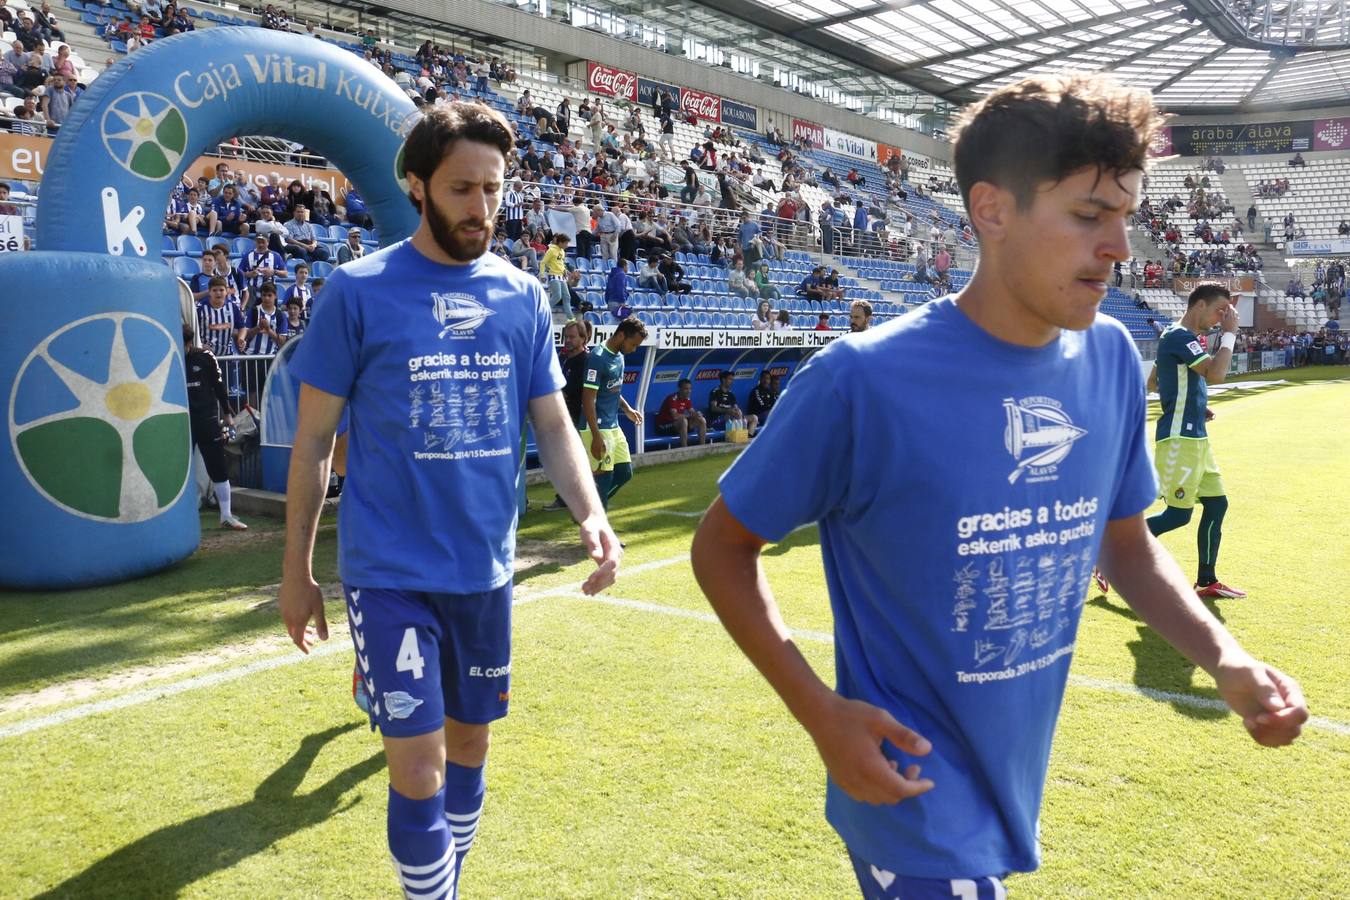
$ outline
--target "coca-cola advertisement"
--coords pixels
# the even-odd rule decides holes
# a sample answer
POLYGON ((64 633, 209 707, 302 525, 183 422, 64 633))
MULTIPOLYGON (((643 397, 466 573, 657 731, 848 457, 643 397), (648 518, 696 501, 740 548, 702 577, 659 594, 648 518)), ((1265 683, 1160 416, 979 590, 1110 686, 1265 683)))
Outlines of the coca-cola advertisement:
POLYGON ((591 61, 588 61, 588 86, 590 91, 612 97, 633 101, 637 100, 637 76, 632 72, 617 69, 591 61))
POLYGON ((721 121, 721 97, 684 88, 680 98, 682 111, 697 118, 717 122, 721 121))
POLYGON ((825 142, 823 126, 804 120, 793 118, 792 123, 792 140, 806 139, 815 147, 823 147, 825 142))

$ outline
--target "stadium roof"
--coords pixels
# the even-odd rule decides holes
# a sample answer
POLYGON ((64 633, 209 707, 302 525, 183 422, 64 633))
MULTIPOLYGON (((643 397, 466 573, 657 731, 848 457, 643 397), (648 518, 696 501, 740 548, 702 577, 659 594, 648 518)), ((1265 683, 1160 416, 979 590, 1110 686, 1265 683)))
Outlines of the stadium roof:
POLYGON ((1190 114, 1317 107, 1350 103, 1350 50, 1265 49, 1259 39, 1239 47, 1230 27, 1225 40, 1223 14, 1270 7, 1278 24, 1298 25, 1300 44, 1347 45, 1345 0, 1010 0, 696 0, 696 4, 754 25, 757 29, 817 50, 837 62, 961 105, 1026 75, 1067 70, 1109 70, 1128 83, 1151 89, 1164 110, 1190 114))

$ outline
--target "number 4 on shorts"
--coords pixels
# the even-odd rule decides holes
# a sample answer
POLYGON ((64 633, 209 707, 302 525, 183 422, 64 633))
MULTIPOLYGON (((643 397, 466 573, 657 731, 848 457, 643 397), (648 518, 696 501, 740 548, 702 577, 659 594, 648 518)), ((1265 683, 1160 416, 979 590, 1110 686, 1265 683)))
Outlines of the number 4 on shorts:
POLYGON ((420 654, 415 629, 410 627, 406 629, 396 660, 396 670, 400 672, 412 671, 414 680, 423 678, 424 659, 420 654))

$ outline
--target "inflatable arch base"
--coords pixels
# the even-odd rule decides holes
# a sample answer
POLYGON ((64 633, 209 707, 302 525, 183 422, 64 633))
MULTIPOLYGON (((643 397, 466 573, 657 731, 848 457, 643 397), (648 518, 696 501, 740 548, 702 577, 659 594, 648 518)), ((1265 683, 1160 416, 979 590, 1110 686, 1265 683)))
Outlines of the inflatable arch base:
POLYGON ((0 587, 27 589, 69 588, 123 580, 158 570, 193 553, 200 539, 197 495, 190 489, 190 440, 178 282, 163 263, 89 253, 35 252, 0 255, 0 284, 18 287, 27 300, 11 307, 0 336, 0 395, 5 402, 6 436, 0 443, 0 494, 5 500, 0 523, 0 587))

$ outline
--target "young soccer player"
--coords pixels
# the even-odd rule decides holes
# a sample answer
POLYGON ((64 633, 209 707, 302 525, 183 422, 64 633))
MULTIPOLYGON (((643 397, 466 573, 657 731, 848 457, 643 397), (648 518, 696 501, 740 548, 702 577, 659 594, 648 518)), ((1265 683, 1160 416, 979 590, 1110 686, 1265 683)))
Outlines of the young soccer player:
POLYGON ((595 490, 560 391, 563 382, 552 343, 550 309, 538 281, 487 252, 513 134, 502 115, 481 105, 457 102, 428 110, 408 135, 404 151, 410 198, 422 216, 411 239, 347 263, 332 274, 292 363, 303 385, 288 485, 287 544, 279 602, 285 627, 302 652, 327 635, 323 598, 311 572, 311 555, 339 418, 349 412, 348 479, 339 518, 339 564, 357 662, 385 750, 390 780, 386 834, 404 893, 422 900, 455 896, 463 860, 472 845, 483 803, 489 723, 507 714, 510 686, 510 612, 520 443, 526 413, 530 415, 544 468, 581 525, 581 540, 598 566, 581 588, 591 594, 612 583, 621 553, 595 490))
POLYGON ((1211 599, 1246 597, 1246 592, 1220 582, 1216 574, 1217 557, 1228 500, 1206 429, 1208 386, 1221 384, 1226 378, 1235 342, 1238 318, 1227 287, 1210 281, 1196 286, 1188 297, 1188 308, 1182 319, 1165 330, 1159 340, 1155 367, 1149 378, 1149 388, 1158 390, 1161 412, 1155 431, 1155 464, 1166 509, 1146 520, 1154 537, 1188 524, 1197 499, 1203 508, 1197 535, 1199 559, 1195 590, 1200 597, 1211 599), (1217 325, 1223 328, 1218 350, 1212 355, 1206 351, 1197 335, 1217 325))
POLYGON ((637 350, 647 335, 645 325, 635 316, 630 316, 619 323, 614 334, 606 341, 590 350, 587 362, 581 397, 581 404, 585 427, 581 432, 582 443, 588 450, 590 464, 601 500, 607 509, 608 502, 632 477, 630 448, 618 420, 620 412, 640 429, 643 421, 642 413, 630 406, 621 394, 625 369, 624 356, 637 350))
POLYGON ((956 176, 983 252, 965 290, 823 349, 795 374, 767 429, 727 471, 693 542, 694 573, 726 628, 813 738, 829 775, 825 814, 847 847, 864 897, 1001 898, 1003 876, 1039 865, 1038 821, 1052 738, 1094 558, 1145 623, 1215 678, 1219 692, 1259 743, 1276 747, 1295 739, 1308 713, 1295 681, 1249 656, 1206 608, 1144 523, 1157 487, 1146 451, 1144 380, 1134 343, 1120 322, 1097 314, 1116 261, 1129 258, 1126 224, 1137 206, 1147 149, 1161 122, 1148 95, 1100 77, 1032 78, 994 92, 965 112, 954 147, 956 176), (837 685, 833 691, 811 670, 782 620, 760 563, 761 548, 809 522, 818 522, 834 622, 837 685), (792 466, 794 490, 781 490, 783 467, 792 466))

